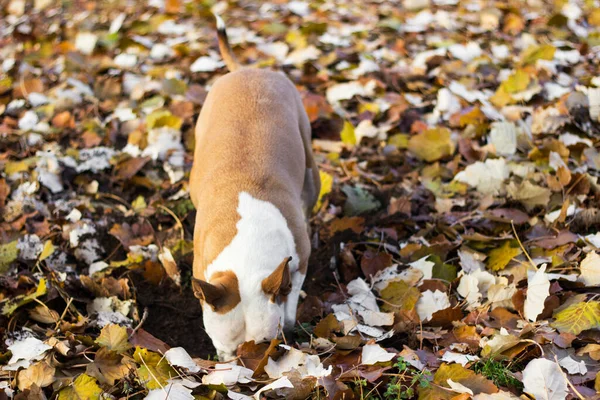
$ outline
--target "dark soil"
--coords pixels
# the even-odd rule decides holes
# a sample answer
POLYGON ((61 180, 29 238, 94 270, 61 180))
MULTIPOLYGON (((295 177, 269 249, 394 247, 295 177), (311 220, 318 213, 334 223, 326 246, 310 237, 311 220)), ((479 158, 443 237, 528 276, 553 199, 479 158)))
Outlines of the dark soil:
POLYGON ((131 279, 135 288, 140 316, 147 307, 148 315, 142 326, 144 330, 173 347, 184 347, 192 357, 200 357, 205 359, 210 355, 215 356, 215 350, 203 326, 201 306, 197 298, 193 295, 190 285, 179 288, 167 282, 157 286, 145 280, 141 274, 133 273, 131 279))

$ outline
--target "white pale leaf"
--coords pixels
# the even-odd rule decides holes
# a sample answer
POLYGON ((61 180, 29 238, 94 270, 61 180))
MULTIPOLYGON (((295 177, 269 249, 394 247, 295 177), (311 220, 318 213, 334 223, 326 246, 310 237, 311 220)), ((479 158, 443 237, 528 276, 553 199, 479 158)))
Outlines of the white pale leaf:
POLYGON ((468 250, 458 250, 458 255, 460 260, 460 264, 464 272, 469 273, 473 272, 477 270, 484 270, 485 266, 482 261, 487 257, 480 253, 468 250))
POLYGON ((394 324, 394 312, 385 313, 387 312, 380 312, 367 310, 357 312, 362 317, 365 324, 371 326, 390 326, 394 324))
POLYGON ((457 181, 466 183, 474 187, 483 194, 499 195, 503 190, 503 181, 509 177, 510 171, 506 164, 505 158, 489 159, 484 162, 476 162, 468 166, 462 171, 457 174, 454 179, 457 181))
POLYGON ((8 366, 15 364, 20 360, 24 361, 20 364, 27 368, 31 361, 38 360, 42 358, 45 352, 53 348, 35 337, 28 337, 18 341, 7 347, 11 352, 12 356, 8 363, 8 366))
POLYGON ((575 360, 570 356, 563 358, 559 361, 559 365, 567 370, 569 374, 577 374, 584 375, 588 372, 585 362, 581 360, 579 362, 575 360))
POLYGON ((524 391, 532 396, 536 399, 553 400, 564 400, 568 393, 567 383, 559 367, 555 362, 542 358, 531 360, 528 364, 523 372, 523 377, 524 391))
POLYGON ((224 66, 224 64, 221 60, 216 60, 208 56, 202 56, 195 60, 194 63, 190 67, 190 72, 211 72, 216 70, 224 66))
POLYGON ((276 361, 269 357, 267 364, 264 369, 268 376, 273 379, 282 377, 284 374, 294 370, 298 372, 303 377, 323 377, 329 375, 332 370, 331 366, 326 370, 317 355, 310 355, 294 348, 288 348, 287 353, 276 361))
POLYGON ((426 322, 430 320, 435 312, 449 308, 451 305, 447 294, 438 290, 434 292, 428 290, 423 292, 416 305, 416 310, 419 317, 421 321, 426 322))
POLYGON ((143 400, 164 400, 168 398, 170 400, 194 400, 194 396, 192 394, 192 390, 184 386, 180 383, 172 382, 167 385, 163 388, 156 389, 150 390, 149 394, 143 400))
POLYGON ((499 391, 499 392, 491 394, 483 393, 478 394, 473 397, 473 400, 520 400, 520 398, 516 396, 509 392, 501 391, 499 391))
POLYGON ((465 45, 460 44, 456 44, 449 46, 448 50, 452 55, 453 57, 465 62, 469 62, 475 58, 481 56, 482 51, 478 43, 474 42, 470 42, 465 45))
POLYGON ((600 249, 600 232, 598 232, 594 234, 590 234, 584 237, 585 240, 592 245, 597 248, 600 249))
POLYGON ((497 154, 504 155, 512 155, 516 153, 517 147, 517 133, 516 126, 511 122, 494 122, 491 127, 489 138, 489 143, 493 144, 497 154))
POLYGON ((471 395, 473 395, 473 391, 465 386, 457 382, 452 381, 452 379, 447 379, 447 382, 450 387, 454 392, 461 393, 465 393, 471 395))
POLYGON ((458 294, 464 298, 470 306, 475 306, 479 305, 482 297, 482 293, 480 293, 478 286, 478 281, 476 277, 472 275, 464 275, 460 278, 460 282, 457 288, 458 294))
POLYGON ((284 64, 289 65, 300 65, 305 63, 310 60, 315 60, 321 55, 321 51, 313 45, 311 45, 304 48, 294 50, 294 51, 287 55, 284 61, 284 64))
POLYGON ((81 32, 77 34, 75 42, 75 46, 77 50, 86 55, 89 55, 93 53, 95 47, 98 40, 98 36, 90 32, 81 32))
POLYGON ((379 362, 386 362, 392 360, 396 355, 395 353, 391 353, 387 351, 377 344, 366 344, 362 349, 361 362, 365 365, 373 365, 379 362))
POLYGON ((293 385, 287 377, 281 377, 281 378, 262 388, 257 392, 255 393, 254 398, 256 399, 260 399, 261 395, 264 391, 277 389, 282 388, 291 388, 295 387, 293 385))
POLYGON ((435 264, 435 263, 427 260, 428 256, 427 256, 420 259, 409 264, 412 267, 417 269, 421 271, 423 275, 422 279, 428 280, 426 279, 432 279, 432 271, 435 264))
POLYGON ((474 355, 463 354, 455 352, 450 351, 446 351, 442 357, 442 361, 449 363, 457 363, 463 366, 471 362, 479 360, 479 357, 474 355))
POLYGON ((549 294, 550 282, 545 274, 546 266, 544 263, 533 276, 528 278, 528 288, 524 306, 524 316, 530 321, 535 322, 539 314, 541 314, 544 308, 544 303, 549 294))
POLYGON ((176 347, 170 349, 164 354, 168 362, 173 366, 183 367, 193 373, 199 372, 200 368, 193 360, 186 350, 181 347, 176 347))
POLYGON ((327 101, 331 104, 335 104, 343 100, 348 100, 357 95, 363 96, 367 94, 364 86, 358 81, 354 81, 352 82, 342 83, 334 85, 328 88, 326 94, 327 101))
POLYGON ((202 383, 207 385, 210 384, 218 385, 222 384, 229 386, 239 383, 248 383, 252 381, 253 371, 247 368, 230 364, 216 364, 214 370, 202 378, 202 383))
POLYGON ((593 286, 600 285, 600 255, 596 252, 589 252, 586 256, 582 261, 580 265, 580 275, 578 280, 583 283, 587 286, 593 286))

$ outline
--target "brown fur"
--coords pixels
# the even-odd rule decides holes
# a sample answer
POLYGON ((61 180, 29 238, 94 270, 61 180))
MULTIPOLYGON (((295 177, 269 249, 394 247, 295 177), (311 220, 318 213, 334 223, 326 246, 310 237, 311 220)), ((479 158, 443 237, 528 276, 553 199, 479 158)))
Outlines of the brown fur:
POLYGON ((310 125, 297 90, 287 78, 279 73, 255 69, 242 69, 219 78, 211 89, 202 110, 196 129, 196 146, 193 166, 190 178, 191 198, 197 210, 194 238, 194 277, 205 279, 204 270, 231 241, 236 233, 238 195, 242 191, 246 191, 256 198, 273 203, 283 213, 294 236, 302 273, 306 271, 310 247, 302 201, 306 167, 312 166, 312 180, 316 181, 312 193, 311 205, 315 203, 319 190, 319 177, 310 146, 310 125))
POLYGON ((194 293, 197 298, 210 304, 215 312, 223 314, 231 310, 240 302, 239 287, 239 283, 235 274, 231 271, 224 271, 213 274, 211 278, 211 284, 202 280, 192 278, 192 284, 194 293))
POLYGON ((292 258, 293 257, 289 257, 284 259, 271 275, 263 280, 261 284, 263 291, 267 294, 271 295, 271 300, 274 301, 279 296, 286 296, 290 293, 292 285, 291 276, 288 265, 292 258))
MULTIPOLYGON (((237 212, 239 192, 245 191, 255 198, 270 202, 278 208, 285 218, 295 240, 300 272, 306 273, 310 248, 307 222, 320 190, 319 172, 312 155, 310 124, 299 95, 291 81, 279 73, 255 69, 240 69, 229 45, 223 22, 217 16, 219 47, 225 63, 232 72, 218 79, 212 87, 203 106, 196 128, 196 143, 193 166, 190 177, 190 196, 197 210, 194 233, 194 255, 193 274, 195 278, 217 285, 217 276, 205 277, 206 268, 234 238, 237 232, 236 224, 240 217, 237 212)), ((286 261, 264 282, 262 287, 284 298, 286 294, 279 290, 285 284, 283 270, 289 271, 286 261)), ((236 277, 234 285, 228 277, 223 286, 227 300, 221 300, 232 309, 240 300, 236 277)))

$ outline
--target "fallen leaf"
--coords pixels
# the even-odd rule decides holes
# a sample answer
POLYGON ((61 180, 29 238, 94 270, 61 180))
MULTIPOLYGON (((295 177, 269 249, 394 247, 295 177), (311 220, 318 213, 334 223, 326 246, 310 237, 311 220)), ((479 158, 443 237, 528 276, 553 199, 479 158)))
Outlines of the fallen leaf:
POLYGON ((51 366, 45 361, 42 361, 35 364, 31 365, 26 369, 19 371, 17 378, 18 384, 18 388, 22 391, 29 388, 33 385, 35 385, 41 388, 51 385, 55 380, 55 368, 51 366))
POLYGON ((431 129, 411 137, 408 144, 408 150, 424 161, 430 162, 442 159, 453 154, 455 149, 455 145, 451 139, 449 130, 439 128, 441 129, 431 129))
POLYGON ((443 292, 436 290, 433 293, 431 290, 427 290, 422 293, 416 305, 416 310, 418 314, 421 321, 426 322, 430 320, 435 312, 443 310, 451 307, 451 305, 447 294, 443 292))
POLYGON ((577 295, 570 298, 560 307, 554 311, 553 318, 556 320, 550 325, 562 332, 566 332, 578 335, 583 331, 600 327, 600 301, 585 301, 586 295, 577 295))
POLYGON ((94 378, 86 374, 80 374, 75 380, 72 385, 62 389, 58 394, 57 400, 100 400, 103 392, 94 378))
POLYGON ((558 400, 564 400, 568 392, 567 382, 561 372, 560 368, 555 362, 541 358, 532 360, 528 363, 523 372, 523 377, 524 391, 537 399, 558 400))
POLYGON ((522 252, 516 241, 504 241, 501 246, 490 251, 487 262, 487 266, 490 270, 495 271, 499 271, 504 269, 512 259, 521 254, 522 252))
POLYGON ((377 363, 390 361, 397 355, 387 351, 377 344, 368 344, 363 346, 361 356, 361 363, 365 365, 373 365, 377 363))
POLYGON ((581 261, 580 266, 580 276, 578 277, 578 281, 583 282, 585 286, 595 286, 600 285, 600 255, 596 252, 592 251, 587 254, 585 258, 581 261))
POLYGON ((550 283, 545 273, 546 269, 546 265, 544 263, 528 280, 528 288, 524 308, 524 315, 530 322, 535 322, 544 309, 544 304, 546 299, 549 295, 550 283))
POLYGON ((165 385, 169 379, 177 376, 176 371, 171 367, 166 359, 159 354, 137 347, 134 354, 134 359, 138 364, 138 375, 148 389, 156 389, 165 385))
POLYGON ((131 346, 128 341, 128 336, 127 329, 121 326, 114 324, 108 324, 102 328, 101 332, 99 336, 96 340, 96 343, 99 345, 117 353, 122 353, 128 350, 131 346))

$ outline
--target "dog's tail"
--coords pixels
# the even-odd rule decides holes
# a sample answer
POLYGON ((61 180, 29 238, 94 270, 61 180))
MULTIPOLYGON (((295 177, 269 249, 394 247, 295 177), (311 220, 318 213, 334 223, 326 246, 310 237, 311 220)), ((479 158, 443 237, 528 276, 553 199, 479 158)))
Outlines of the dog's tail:
POLYGON ((227 35, 224 21, 216 14, 214 14, 216 20, 217 28, 218 43, 220 52, 223 59, 227 67, 230 71, 234 71, 240 68, 240 65, 237 60, 230 46, 227 35))

